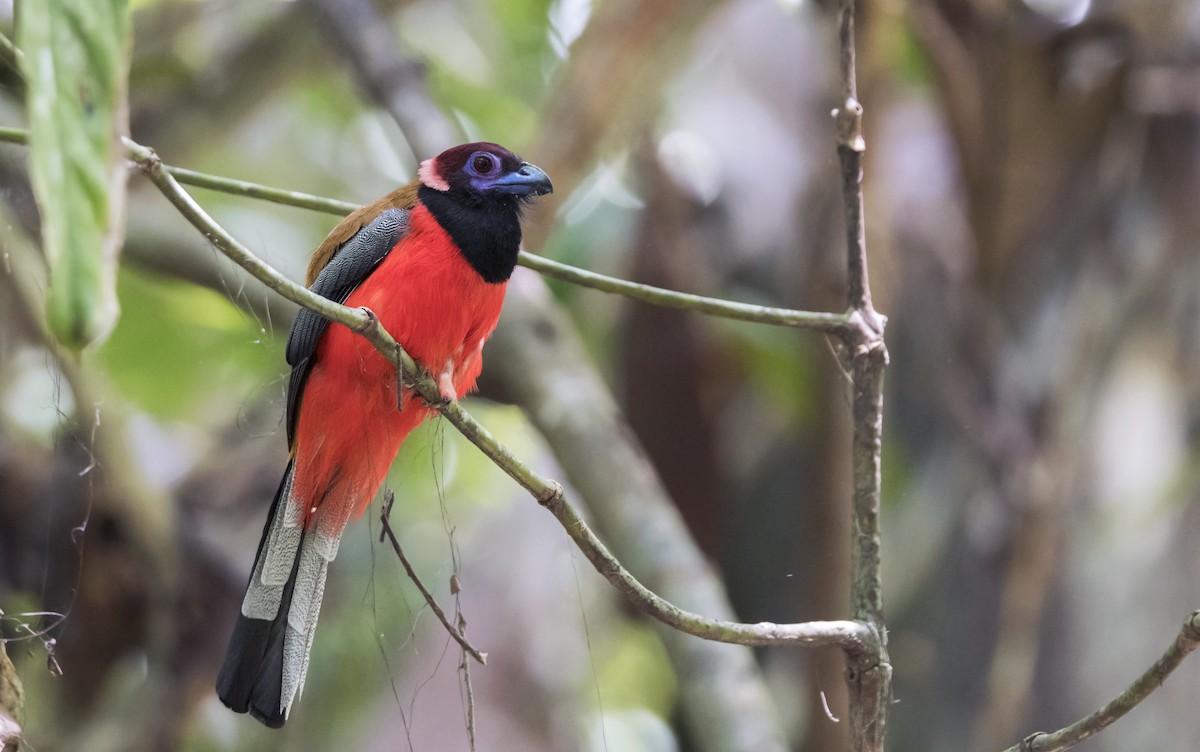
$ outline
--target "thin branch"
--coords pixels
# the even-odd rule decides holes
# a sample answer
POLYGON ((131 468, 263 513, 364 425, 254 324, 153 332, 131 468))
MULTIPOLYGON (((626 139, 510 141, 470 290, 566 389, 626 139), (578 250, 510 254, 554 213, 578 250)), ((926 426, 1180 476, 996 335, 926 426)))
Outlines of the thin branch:
POLYGON ((11 65, 16 72, 21 72, 19 67, 24 61, 24 55, 22 51, 14 45, 7 35, 0 34, 0 58, 11 65))
MULTIPOLYGON (((474 693, 470 669, 470 664, 464 652, 459 668, 463 678, 466 708, 466 728, 468 736, 470 752, 476 752, 476 734, 475 711, 474 693)), ((460 611, 457 616, 457 625, 459 632, 465 636, 467 623, 460 611)))
POLYGON ((292 301, 311 308, 313 301, 322 301, 315 310, 327 318, 359 332, 374 329, 382 330, 368 311, 350 309, 323 298, 290 280, 255 255, 217 224, 182 187, 166 168, 154 151, 129 139, 124 139, 127 148, 138 170, 146 174, 178 211, 204 234, 207 239, 223 253, 265 285, 292 301))
MULTIPOLYGON (((319 196, 201 172, 160 162, 162 169, 172 176, 180 183, 221 192, 340 216, 344 216, 362 207, 357 204, 319 196)), ((0 126, 0 142, 25 145, 28 141, 27 129, 0 126)), ((146 158, 147 152, 132 142, 127 142, 130 154, 135 161, 146 158)))
POLYGON ((296 207, 341 216, 348 214, 361 207, 357 204, 295 191, 271 187, 255 183, 218 176, 165 164, 163 168, 181 183, 207 189, 296 207))
MULTIPOLYGON (((463 650, 481 664, 486 665, 488 655, 480 651, 468 642, 464 633, 454 626, 440 607, 433 595, 426 587, 405 555, 390 524, 390 515, 394 502, 394 493, 389 489, 385 494, 380 515, 382 526, 380 537, 381 541, 385 538, 390 542, 395 553, 410 579, 416 586, 435 615, 452 638, 461 646, 463 650)), ((459 622, 465 622, 460 615, 459 622)))
POLYGON ((837 128, 837 149, 841 165, 847 245, 847 303, 863 324, 847 339, 854 389, 853 409, 854 427, 854 499, 856 570, 853 585, 853 608, 858 618, 882 623, 882 607, 879 578, 879 550, 880 457, 882 426, 882 381, 887 355, 882 336, 886 319, 875 312, 872 306, 867 267, 863 205, 861 155, 866 148, 862 133, 862 108, 856 99, 854 19, 855 0, 838 0, 842 105, 834 111, 837 128))
MULTIPOLYGON (((519 264, 542 274, 579 285, 661 306, 690 310, 722 318, 811 330, 843 335, 856 326, 851 313, 812 312, 736 302, 675 291, 632 282, 578 268, 526 252, 520 251, 519 264)), ((241 196, 342 216, 360 208, 358 204, 223 177, 168 165, 159 161, 161 169, 180 183, 241 196)), ((15 128, 0 127, 0 142, 26 143, 27 131, 15 128)), ((148 152, 129 141, 128 146, 135 162, 148 158, 148 152)))
POLYGON ((665 307, 685 309, 730 319, 816 330, 836 334, 843 334, 852 326, 850 313, 810 312, 735 302, 709 297, 673 291, 612 277, 571 266, 523 251, 520 258, 521 265, 553 278, 665 307))
POLYGON ((444 400, 435 379, 405 352, 368 308, 352 309, 318 295, 292 282, 252 253, 211 218, 166 169, 153 150, 126 139, 126 144, 141 171, 145 172, 165 196, 218 249, 274 291, 365 337, 380 353, 405 373, 404 384, 418 393, 488 457, 551 511, 599 572, 647 614, 682 631, 709 640, 746 645, 776 645, 839 646, 852 655, 877 655, 880 637, 874 627, 855 621, 810 622, 795 624, 756 623, 748 624, 711 619, 680 609, 646 588, 616 560, 564 497, 561 483, 543 478, 518 459, 455 401, 444 400))
POLYGON ((862 120, 863 108, 856 98, 856 86, 854 78, 854 0, 842 0, 839 4, 842 72, 844 77, 842 105, 833 111, 837 128, 837 145, 842 175, 842 188, 846 226, 848 276, 847 281, 848 306, 853 310, 862 312, 868 325, 881 334, 885 322, 873 309, 870 290, 866 252, 861 160, 865 147, 862 120))
POLYGON ((23 98, 25 90, 25 82, 21 73, 24 60, 23 52, 4 34, 0 34, 0 59, 17 74, 13 79, 15 92, 23 98))
MULTIPOLYGON (((5 126, 0 126, 0 142, 4 142, 17 144, 26 145, 28 141, 28 130, 24 129, 5 126)), ((7 38, 0 34, 0 39, 7 43, 7 38)), ((4 43, 0 41, 0 49, 4 49, 4 43)))
POLYGON ((841 78, 841 103, 834 113, 837 129, 837 149, 841 170, 847 249, 847 303, 860 325, 845 340, 853 381, 852 416, 853 518, 851 602, 855 618, 872 626, 880 636, 876 654, 847 655, 847 677, 850 693, 850 723, 852 748, 857 752, 883 752, 888 706, 891 700, 891 671, 886 648, 886 632, 883 621, 879 518, 881 497, 881 463, 884 372, 889 359, 882 335, 887 320, 873 309, 867 263, 862 182, 862 154, 865 149, 862 121, 863 111, 856 94, 855 0, 838 0, 839 69, 841 78))
POLYGON ((813 647, 835 645, 856 653, 868 651, 879 642, 877 635, 863 623, 851 621, 810 622, 796 624, 778 624, 766 622, 750 624, 711 619, 679 608, 648 589, 621 565, 566 499, 561 485, 557 481, 544 479, 519 460, 484 427, 472 419, 456 401, 439 406, 444 417, 496 464, 533 495, 561 524, 569 536, 602 576, 644 612, 668 625, 695 636, 715 641, 746 645, 800 644, 813 647))
POLYGON ((666 624, 688 634, 714 641, 756 646, 775 645, 838 646, 852 653, 871 653, 878 643, 878 638, 869 627, 858 621, 815 621, 796 624, 778 624, 767 622, 748 624, 711 619, 680 609, 646 588, 621 565, 579 516, 577 510, 560 495, 540 501, 559 521, 572 539, 597 570, 619 591, 642 610, 666 624))
POLYGON ((1194 611, 1185 621, 1181 630, 1171 645, 1158 660, 1123 692, 1103 707, 1079 721, 1053 733, 1039 732, 1027 737, 1018 744, 1009 748, 1004 752, 1060 752, 1076 745, 1099 732, 1126 714, 1164 683, 1167 678, 1200 643, 1200 611, 1194 611))

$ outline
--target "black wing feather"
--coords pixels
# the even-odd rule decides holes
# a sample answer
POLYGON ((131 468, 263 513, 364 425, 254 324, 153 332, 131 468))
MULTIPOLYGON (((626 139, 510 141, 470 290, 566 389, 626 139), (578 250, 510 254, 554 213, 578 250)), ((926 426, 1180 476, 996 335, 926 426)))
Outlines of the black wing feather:
MULTIPOLYGON (((405 209, 387 209, 343 244, 319 274, 310 289, 317 294, 342 304, 351 293, 374 269, 409 230, 409 214, 405 209)), ((317 345, 329 322, 324 316, 307 308, 301 308, 293 322, 286 350, 286 359, 292 370, 288 386, 286 420, 289 447, 293 443, 298 414, 299 402, 317 345)))

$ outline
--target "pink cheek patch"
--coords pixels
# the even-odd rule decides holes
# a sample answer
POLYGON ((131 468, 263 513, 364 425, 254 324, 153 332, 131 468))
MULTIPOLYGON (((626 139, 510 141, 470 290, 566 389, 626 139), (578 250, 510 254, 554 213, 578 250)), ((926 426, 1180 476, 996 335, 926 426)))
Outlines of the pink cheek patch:
POLYGON ((434 159, 427 159, 421 163, 417 173, 419 178, 422 183, 430 188, 443 192, 448 191, 450 187, 447 181, 439 175, 436 169, 436 164, 434 159))

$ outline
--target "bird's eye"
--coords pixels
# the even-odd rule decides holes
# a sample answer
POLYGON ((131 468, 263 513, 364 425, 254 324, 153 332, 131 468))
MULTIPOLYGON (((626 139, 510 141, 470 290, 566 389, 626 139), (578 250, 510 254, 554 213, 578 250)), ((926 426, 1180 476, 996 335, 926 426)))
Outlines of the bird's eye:
POLYGON ((478 174, 486 175, 494 171, 497 165, 497 160, 493 155, 481 152, 472 155, 471 162, 472 169, 478 174))

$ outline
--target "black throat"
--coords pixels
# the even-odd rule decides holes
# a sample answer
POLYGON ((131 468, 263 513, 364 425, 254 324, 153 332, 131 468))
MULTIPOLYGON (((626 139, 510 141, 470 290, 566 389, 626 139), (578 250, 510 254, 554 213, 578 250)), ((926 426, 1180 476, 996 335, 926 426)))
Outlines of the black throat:
POLYGON ((457 187, 443 193, 421 184, 418 194, 419 198, 439 224, 449 235, 473 269, 488 283, 495 284, 507 281, 516 265, 521 238, 521 201, 515 196, 501 194, 481 195, 457 187))

